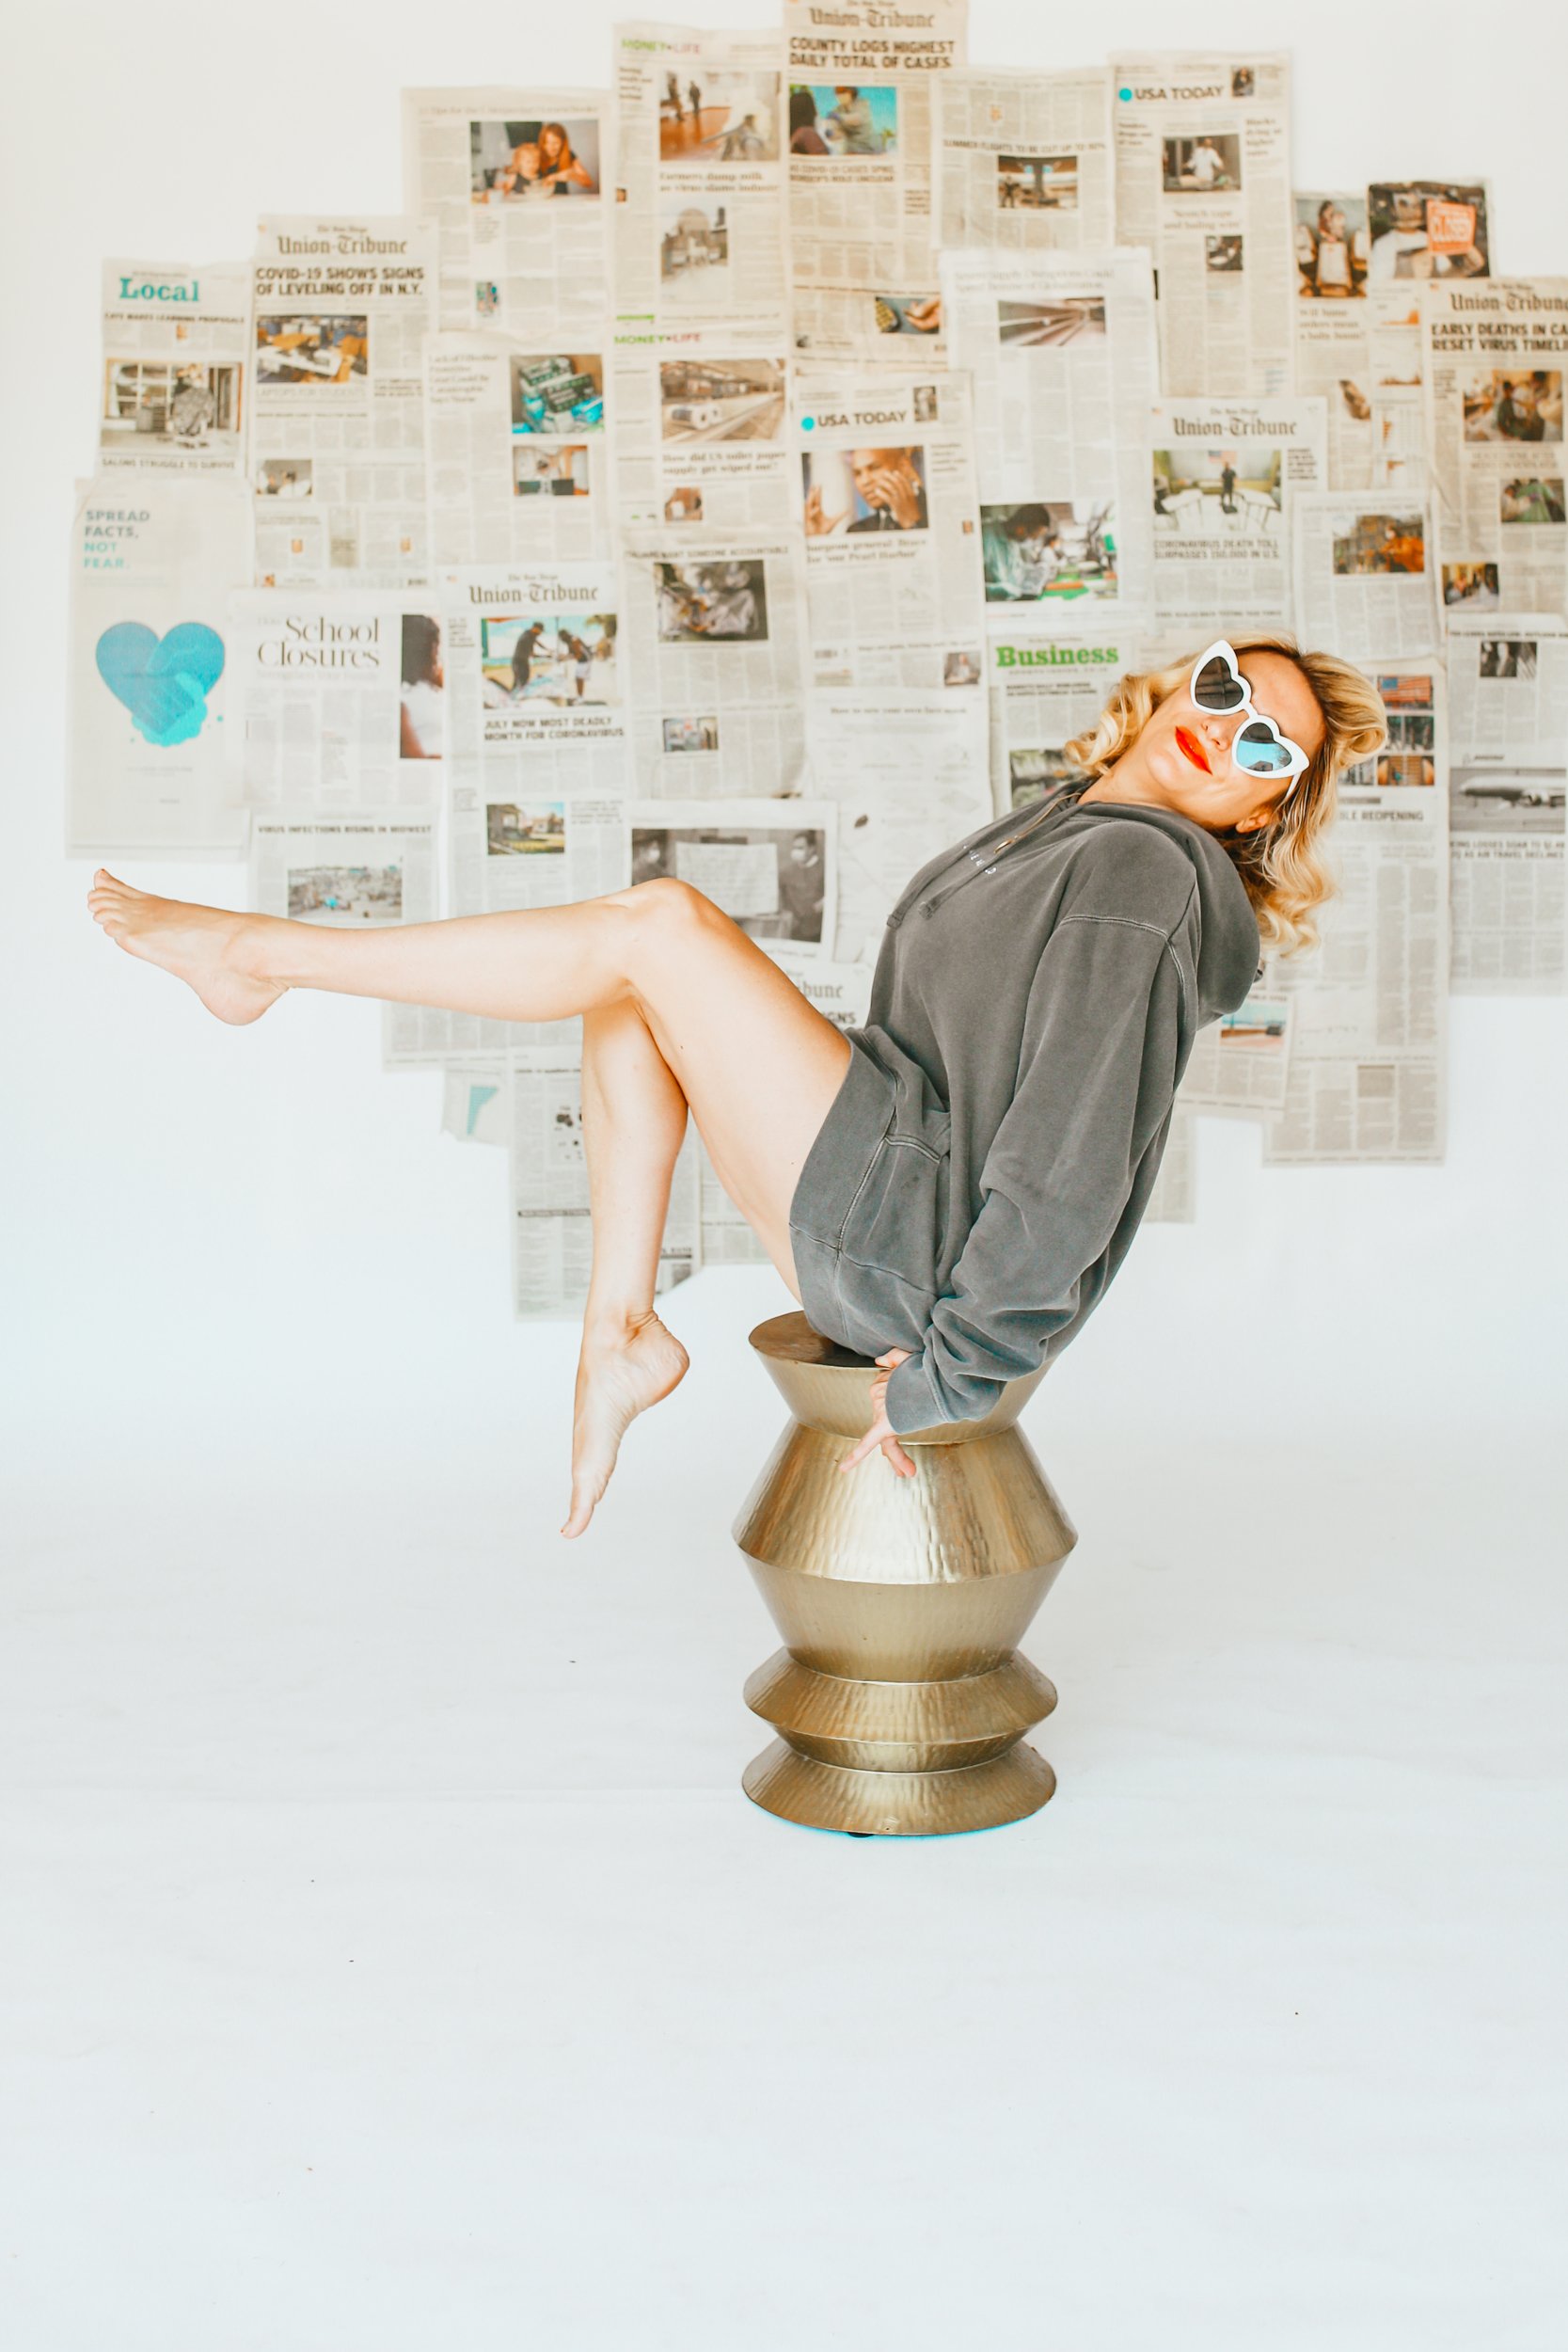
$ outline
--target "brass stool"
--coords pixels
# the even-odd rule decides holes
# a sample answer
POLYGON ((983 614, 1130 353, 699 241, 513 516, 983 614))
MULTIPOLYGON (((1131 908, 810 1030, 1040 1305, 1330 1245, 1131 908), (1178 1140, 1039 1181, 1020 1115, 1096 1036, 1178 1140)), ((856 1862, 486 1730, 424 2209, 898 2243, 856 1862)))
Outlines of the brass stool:
POLYGON ((1035 1813, 1055 1789, 1053 1769, 1021 1736, 1056 1705, 1053 1685, 1015 1648, 1077 1538, 1016 1419, 1044 1373, 1009 1382, 986 1419, 909 1434, 917 1478, 897 1478, 879 1454, 842 1476, 836 1466, 869 1426, 873 1362, 819 1336, 798 1311, 761 1323, 749 1337, 794 1416, 735 1521, 733 1533, 786 1645, 748 1678, 745 1701, 781 1734, 745 1771, 742 1787, 755 1804, 796 1823, 864 1835, 930 1836, 994 1826, 1035 1813))

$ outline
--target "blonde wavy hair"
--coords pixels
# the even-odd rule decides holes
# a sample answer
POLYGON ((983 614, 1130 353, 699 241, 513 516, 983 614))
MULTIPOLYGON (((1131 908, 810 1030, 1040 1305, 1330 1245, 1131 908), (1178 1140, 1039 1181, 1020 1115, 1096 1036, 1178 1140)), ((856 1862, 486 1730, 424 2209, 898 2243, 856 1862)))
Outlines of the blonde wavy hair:
MULTIPOLYGON (((1291 954, 1314 945, 1317 938, 1316 912, 1338 888, 1323 857, 1323 836, 1336 813, 1338 779, 1346 768, 1375 754, 1387 739, 1384 704, 1364 673, 1334 655, 1302 650, 1288 634, 1252 631, 1229 639, 1238 656, 1267 650, 1293 662, 1313 693, 1324 721, 1323 742, 1271 823, 1254 832, 1217 834, 1236 866, 1255 913, 1262 944, 1291 954)), ((1168 695, 1188 684, 1197 651, 1159 670, 1126 675, 1117 681, 1097 723, 1064 746, 1067 758, 1094 776, 1102 775, 1132 746, 1153 711, 1168 695)))

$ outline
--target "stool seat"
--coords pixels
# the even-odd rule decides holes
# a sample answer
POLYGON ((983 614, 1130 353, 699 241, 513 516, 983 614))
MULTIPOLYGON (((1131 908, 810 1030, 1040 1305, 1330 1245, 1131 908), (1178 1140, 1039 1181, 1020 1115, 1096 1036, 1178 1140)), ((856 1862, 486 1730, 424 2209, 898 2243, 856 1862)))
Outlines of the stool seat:
POLYGON ((1077 1536, 1016 1420, 1044 1372, 1006 1383, 986 1419, 902 1436, 917 1467, 915 1478, 897 1477, 879 1454, 844 1475, 837 1466, 870 1426, 874 1362, 826 1339, 795 1311, 761 1323, 749 1336, 792 1416, 735 1521, 733 1533, 786 1645, 747 1681, 746 1700, 780 1735, 746 1771, 742 1786, 759 1805, 796 1821, 863 1835, 933 1835, 995 1825, 1034 1813, 1053 1793, 1055 1775, 1021 1736, 1056 1705, 1055 1690, 1016 1648, 1077 1536))

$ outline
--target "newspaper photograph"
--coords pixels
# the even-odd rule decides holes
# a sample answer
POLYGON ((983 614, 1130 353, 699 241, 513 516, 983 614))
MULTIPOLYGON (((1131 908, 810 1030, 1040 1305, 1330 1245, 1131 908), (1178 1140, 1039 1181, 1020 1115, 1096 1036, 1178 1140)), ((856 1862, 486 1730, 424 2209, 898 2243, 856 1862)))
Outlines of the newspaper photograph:
MULTIPOLYGON (((859 0, 827 10, 807 0, 786 0, 789 245, 797 347, 820 359, 905 359, 904 351, 879 348, 883 338, 936 341, 942 328, 935 233, 935 84, 966 56, 967 0, 940 0, 930 8, 902 14, 859 0)), ((936 364, 928 355, 911 364, 936 364)))
POLYGON ((408 88, 402 93, 404 201, 408 215, 435 222, 438 234, 438 298, 432 308, 432 330, 494 326, 518 338, 595 341, 610 308, 607 220, 614 184, 608 91, 584 88, 408 88))
POLYGON ((1117 630, 1072 641, 1016 637, 994 630, 987 649, 987 669, 992 807, 997 816, 1038 802, 1078 772, 1065 755, 1065 744, 1096 723, 1111 689, 1120 676, 1146 666, 1139 644, 1117 630))
POLYGON ((429 590, 407 596, 336 589, 305 592, 254 591, 236 595, 230 604, 230 712, 225 731, 230 788, 235 801, 252 808, 326 816, 378 812, 440 803, 444 680, 440 626, 429 590))
POLYGON ((1539 278, 1462 283, 1445 279, 1426 282, 1421 294, 1428 432, 1436 503, 1443 602, 1448 615, 1491 610, 1568 612, 1568 503, 1564 494, 1563 389, 1568 359, 1568 278, 1539 278))
POLYGON ((428 582, 420 346, 435 313, 436 234, 431 223, 401 217, 290 217, 261 222, 253 269, 254 377, 251 455, 256 493, 256 585, 271 587, 337 584, 404 587, 428 582))
POLYGON ((1449 963, 1447 732, 1443 671, 1440 662, 1429 660, 1370 670, 1388 716, 1388 746, 1340 778, 1336 851, 1338 895, 1321 912, 1321 944, 1306 955, 1280 959, 1271 970, 1289 1007, 1289 1067, 1283 1112, 1264 1131, 1264 1157, 1268 1163, 1440 1162, 1445 1147, 1449 963))
POLYGON ((250 906, 253 912, 340 929, 362 929, 433 920, 439 914, 438 821, 435 811, 426 816, 364 815, 335 820, 323 817, 258 815, 252 823, 249 865, 250 906))
POLYGON ((1252 402, 1220 400, 1157 404, 1152 413, 1152 488, 1156 619, 1162 631, 1190 637, 1238 621, 1276 628, 1289 623, 1291 588, 1290 559, 1291 529, 1296 494, 1323 487, 1326 430, 1324 406, 1321 398, 1252 402))
POLYGON ((933 81, 938 182, 937 235, 942 246, 1027 253, 1047 249, 1099 252, 1116 243, 1108 72, 1101 67, 1046 72, 1011 72, 972 67, 940 74, 933 81))
POLYGON ((98 441, 99 470, 165 471, 186 474, 244 472, 248 418, 250 276, 243 262, 202 266, 108 260, 103 266, 102 334, 98 441))
MULTIPOLYGON (((538 1053, 511 1057, 505 1095, 512 1215, 514 1309, 518 1318, 579 1314, 587 1296, 592 1263, 592 1217, 583 1125, 581 1068, 575 1055, 538 1053)), ((662 1295, 699 1270, 699 1137, 690 1121, 673 1169, 655 1287, 662 1295)))
POLYGON ((71 531, 69 675, 70 742, 67 788, 67 854, 83 857, 163 854, 221 858, 244 854, 250 820, 228 798, 223 741, 232 686, 228 611, 231 589, 250 573, 251 501, 242 479, 154 472, 137 477, 123 472, 79 485, 71 531))
POLYGON ((1102 606, 1146 618, 1152 610, 1154 520, 1150 508, 1150 415, 1158 386, 1153 291, 1147 255, 962 254, 943 255, 942 277, 955 342, 974 378, 975 453, 986 604, 990 622, 1007 630, 1069 635, 1093 627, 1102 606))
POLYGON ((1451 988, 1456 994, 1558 994, 1565 988, 1565 788, 1568 766, 1568 622, 1560 614, 1461 614, 1450 615, 1448 659, 1453 743, 1450 797, 1451 988))
POLYGON ((784 248, 784 132, 778 39, 771 29, 720 29, 640 23, 617 25, 613 34, 618 165, 611 262, 617 317, 622 327, 713 325, 746 317, 759 322, 770 345, 783 345, 788 331, 787 268, 784 248))
POLYGON ((921 689, 978 680, 985 628, 970 379, 965 373, 914 380, 903 374, 857 375, 803 368, 797 377, 794 406, 798 510, 804 539, 813 680, 817 686, 921 689))
POLYGON ((1111 70, 1118 244, 1149 248, 1158 282, 1162 387, 1166 398, 1209 394, 1284 395, 1293 389, 1296 293, 1292 282, 1293 215, 1290 153, 1291 78, 1286 54, 1145 55, 1113 61, 1111 70))
POLYGON ((841 963, 876 962, 889 912, 914 872, 938 854, 990 820, 985 703, 979 693, 843 693, 823 691, 813 694, 810 708, 812 791, 835 809, 838 855, 836 956, 841 963))
POLYGON ((1179 1103, 1187 1110, 1204 1114, 1272 1120, 1285 1108, 1289 1061, 1291 1000, 1266 959, 1264 970, 1239 1009, 1199 1029, 1179 1092, 1179 1103))
POLYGON ((668 525, 690 532, 697 543, 705 532, 779 534, 793 528, 797 507, 788 424, 786 344, 782 335, 769 342, 763 326, 739 321, 722 330, 623 328, 615 337, 610 360, 616 515, 623 529, 657 532, 668 525))
POLYGON ((424 374, 432 558, 436 573, 461 565, 568 562, 603 555, 612 543, 611 484, 606 433, 605 366, 601 321, 599 345, 568 350, 537 348, 486 330, 432 335, 425 345, 424 374))
POLYGON ((699 802, 632 801, 626 815, 631 884, 670 874, 702 891, 760 946, 787 945, 794 956, 816 961, 832 957, 836 914, 836 810, 831 802, 796 800, 782 807, 776 801, 729 799, 699 802))
POLYGON ((767 797, 800 792, 805 762, 806 607, 803 549, 796 529, 787 535, 708 538, 699 549, 678 532, 628 536, 623 564, 626 687, 633 719, 633 755, 638 791, 689 799, 714 791, 767 797))
POLYGON ((1332 491, 1298 495, 1292 514, 1295 627, 1306 644, 1331 644, 1343 658, 1369 665, 1382 659, 1435 654, 1441 649, 1442 633, 1435 590, 1436 568, 1429 512, 1421 501, 1378 501, 1332 491))

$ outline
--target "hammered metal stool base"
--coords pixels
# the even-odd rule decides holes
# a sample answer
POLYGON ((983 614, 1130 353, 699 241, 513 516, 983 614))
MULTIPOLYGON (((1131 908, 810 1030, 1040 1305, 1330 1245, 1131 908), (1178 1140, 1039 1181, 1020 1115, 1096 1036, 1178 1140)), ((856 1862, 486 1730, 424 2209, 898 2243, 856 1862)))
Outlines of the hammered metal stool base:
POLYGON ((754 1672, 744 1688, 747 1704, 780 1734, 744 1772, 744 1791, 762 1807, 800 1824, 863 1835, 930 1836, 997 1826, 1037 1812, 1055 1789, 1053 1769, 1022 1738, 1056 1705, 1053 1686, 1016 1647, 1077 1537, 1016 1420, 1044 1373, 1008 1383, 986 1419, 911 1433, 904 1440, 918 1467, 914 1480, 895 1477, 879 1456, 843 1476, 836 1466, 869 1426, 874 1363, 819 1336, 798 1311, 762 1323, 749 1336, 793 1415, 732 1530, 786 1645, 754 1672))

